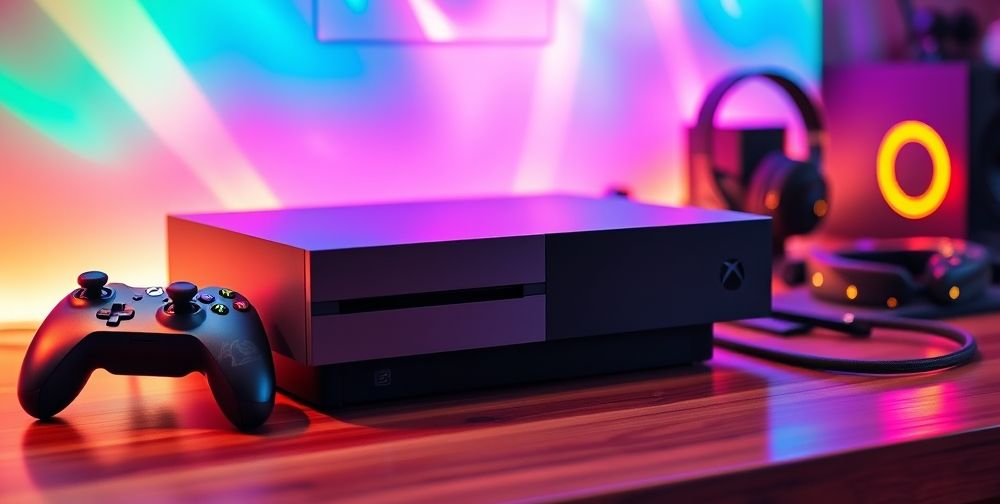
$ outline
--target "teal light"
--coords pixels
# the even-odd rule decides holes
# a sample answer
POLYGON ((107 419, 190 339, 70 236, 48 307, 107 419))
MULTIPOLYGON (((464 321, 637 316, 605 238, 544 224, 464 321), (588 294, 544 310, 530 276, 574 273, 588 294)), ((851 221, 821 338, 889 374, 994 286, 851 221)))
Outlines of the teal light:
POLYGON ((368 8, 369 2, 368 0, 344 0, 346 4, 350 10, 356 13, 361 13, 365 12, 368 8))
POLYGON ((802 40, 811 36, 812 24, 803 25, 802 20, 810 18, 819 12, 813 0, 699 0, 695 2, 683 2, 693 20, 697 15, 692 9, 701 15, 709 27, 728 44, 736 47, 763 50, 761 44, 765 44, 768 40, 784 40, 792 34, 791 40, 802 40))
POLYGON ((106 160, 118 154, 126 140, 127 134, 142 125, 124 102, 80 52, 36 5, 32 3, 23 5, 18 12, 18 22, 31 29, 0 30, 0 108, 50 141, 80 157, 94 161, 106 160), (24 48, 31 48, 31 57, 25 57, 24 48))

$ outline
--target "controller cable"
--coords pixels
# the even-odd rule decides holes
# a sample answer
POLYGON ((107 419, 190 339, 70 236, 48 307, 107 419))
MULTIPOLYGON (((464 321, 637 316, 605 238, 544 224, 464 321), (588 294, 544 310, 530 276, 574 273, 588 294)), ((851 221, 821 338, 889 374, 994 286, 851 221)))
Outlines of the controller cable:
POLYGON ((870 337, 873 328, 885 328, 924 333, 941 337, 959 344, 960 348, 947 354, 933 357, 907 359, 869 360, 830 357, 779 350, 747 342, 743 340, 716 334, 714 340, 717 346, 741 353, 786 364, 810 369, 837 372, 868 374, 888 374, 921 373, 960 366, 971 362, 977 355, 976 339, 967 331, 956 326, 931 321, 889 317, 856 316, 850 313, 845 314, 842 320, 826 319, 785 312, 774 311, 771 319, 795 323, 794 330, 776 330, 766 324, 761 324, 759 319, 751 319, 733 322, 737 325, 783 335, 789 335, 807 331, 815 327, 821 327, 845 333, 855 337, 870 337))

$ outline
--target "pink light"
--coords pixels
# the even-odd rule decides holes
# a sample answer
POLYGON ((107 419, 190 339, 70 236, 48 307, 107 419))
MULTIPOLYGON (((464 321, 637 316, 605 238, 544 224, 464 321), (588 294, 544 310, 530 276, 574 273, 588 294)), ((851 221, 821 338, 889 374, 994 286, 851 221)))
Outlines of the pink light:
POLYGON ((556 16, 555 40, 544 48, 534 86, 531 111, 520 160, 513 184, 513 192, 518 193, 529 193, 550 190, 554 187, 562 149, 570 122, 577 76, 580 65, 587 5, 587 0, 563 0, 556 16))
POLYGON ((885 436, 891 440, 901 440, 925 437, 954 430, 956 422, 953 416, 956 411, 954 385, 950 383, 942 383, 933 385, 895 390, 878 395, 878 416, 885 436))
POLYGON ((433 0, 410 0, 410 4, 427 39, 434 42, 446 42, 455 40, 456 36, 455 29, 447 17, 433 0))

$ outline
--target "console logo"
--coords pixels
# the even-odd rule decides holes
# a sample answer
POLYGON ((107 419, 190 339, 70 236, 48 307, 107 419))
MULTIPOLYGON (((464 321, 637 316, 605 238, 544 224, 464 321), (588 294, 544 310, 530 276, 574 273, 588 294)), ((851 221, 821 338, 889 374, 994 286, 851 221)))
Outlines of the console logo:
POLYGON ((232 367, 238 367, 249 363, 259 358, 260 353, 256 345, 249 341, 245 340, 234 340, 226 342, 222 345, 219 357, 220 361, 228 359, 232 367))
POLYGON ((374 385, 377 387, 382 387, 391 385, 392 379, 391 369, 380 369, 375 371, 374 376, 374 385))
POLYGON ((884 199, 891 209, 901 216, 910 219, 920 219, 934 213, 943 202, 950 186, 951 172, 951 161, 946 145, 938 133, 926 123, 911 120, 900 122, 888 130, 879 147, 877 157, 877 182, 884 199), (931 157, 933 173, 930 185, 922 195, 912 196, 903 191, 896 176, 896 159, 902 147, 910 143, 915 143, 925 148, 931 157))
POLYGON ((722 263, 720 271, 720 279, 724 288, 728 290, 738 290, 742 285, 745 274, 743 264, 737 259, 728 259, 722 263))

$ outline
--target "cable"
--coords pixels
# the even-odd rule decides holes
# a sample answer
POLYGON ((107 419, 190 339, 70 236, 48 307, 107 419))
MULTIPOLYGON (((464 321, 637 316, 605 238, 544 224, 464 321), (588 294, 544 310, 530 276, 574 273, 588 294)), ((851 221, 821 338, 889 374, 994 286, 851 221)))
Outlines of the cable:
POLYGON ((977 345, 974 337, 966 331, 956 326, 929 321, 900 318, 846 316, 842 322, 807 317, 775 311, 774 318, 825 327, 856 336, 870 336, 872 328, 886 328, 912 331, 939 336, 959 344, 960 348, 945 355, 923 358, 891 360, 863 360, 829 357, 777 350, 716 334, 714 344, 733 351, 790 365, 819 370, 854 373, 877 374, 921 373, 964 365, 973 360, 977 353, 977 345))

